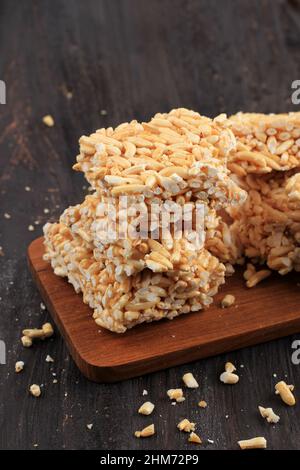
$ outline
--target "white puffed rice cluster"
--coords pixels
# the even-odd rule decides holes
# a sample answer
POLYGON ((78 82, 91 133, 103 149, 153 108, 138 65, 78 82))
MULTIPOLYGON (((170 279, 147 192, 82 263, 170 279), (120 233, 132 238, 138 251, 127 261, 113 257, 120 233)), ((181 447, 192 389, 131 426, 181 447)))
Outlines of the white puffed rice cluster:
POLYGON ((209 251, 209 241, 215 237, 217 228, 222 222, 217 210, 245 202, 246 194, 230 177, 227 168, 227 155, 235 148, 236 142, 225 115, 221 115, 213 120, 201 116, 193 111, 178 109, 166 114, 158 114, 148 123, 139 124, 135 121, 123 124, 114 129, 102 129, 88 137, 80 138, 80 152, 74 169, 83 171, 94 192, 79 205, 66 209, 57 224, 47 224, 44 228, 46 253, 44 258, 50 261, 56 275, 66 276, 77 292, 82 292, 84 301, 94 310, 94 317, 97 324, 110 330, 120 333, 137 324, 165 318, 171 319, 181 314, 198 311, 210 305, 219 287, 224 282, 226 267, 209 251), (170 231, 167 237, 161 235, 162 225, 158 225, 159 239, 152 239, 149 233, 138 239, 115 239, 100 234, 102 226, 108 217, 97 212, 100 203, 112 198, 118 203, 119 197, 125 195, 149 208, 154 203, 164 202, 195 206, 199 201, 205 206, 205 239, 199 248, 184 238, 176 240, 170 231))

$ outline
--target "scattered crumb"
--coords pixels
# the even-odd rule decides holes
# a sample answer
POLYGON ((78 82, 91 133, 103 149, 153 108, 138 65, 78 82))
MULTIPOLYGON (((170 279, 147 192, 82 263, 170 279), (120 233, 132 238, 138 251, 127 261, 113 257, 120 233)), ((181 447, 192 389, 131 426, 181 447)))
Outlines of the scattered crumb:
POLYGON ((242 364, 241 363, 240 368, 244 368, 244 364, 242 364))
POLYGON ((49 127, 53 127, 55 123, 54 124, 54 120, 52 116, 48 114, 49 115, 45 115, 42 119, 43 123, 47 126, 49 127))
POLYGON ((31 395, 35 397, 39 397, 41 394, 41 389, 39 385, 33 384, 30 387, 29 392, 30 390, 31 395))
POLYGON ((107 111, 108 110, 102 109, 100 111, 100 115, 102 116, 106 116, 108 114, 107 111))
POLYGON ((275 373, 273 373, 273 377, 276 378, 277 378, 277 374, 275 373))
POLYGON ((149 415, 153 412, 155 405, 152 403, 148 401, 149 402, 145 402, 138 410, 138 413, 141 414, 145 415, 149 415))
POLYGON ((22 361, 17 361, 15 365, 15 372, 17 373, 21 372, 24 368, 24 362, 22 361))
POLYGON ((223 372, 220 376, 220 381, 224 383, 225 384, 236 384, 239 380, 239 376, 236 374, 234 374, 234 371, 236 371, 236 369, 234 365, 230 362, 227 362, 225 365, 225 372, 223 372))
POLYGON ((49 355, 47 355, 45 361, 49 363, 53 363, 54 361, 54 359, 49 355))
POLYGON ((227 308, 233 305, 235 301, 235 297, 233 295, 229 294, 228 294, 222 299, 221 303, 221 307, 223 308, 227 308))
POLYGON ((201 444, 202 442, 201 438, 195 433, 193 432, 191 432, 189 437, 188 440, 188 441, 192 443, 201 444))
POLYGON ((53 379, 53 383, 55 384, 59 382, 58 381, 57 379, 53 379))
POLYGON ((66 393, 65 391, 64 396, 67 397, 68 395, 67 391, 66 393))
POLYGON ((34 231, 35 229, 33 225, 29 225, 28 227, 28 231, 34 231))
POLYGON ((184 398, 183 394, 183 391, 180 387, 179 389, 169 389, 167 392, 168 397, 172 400, 176 400, 177 403, 182 402, 186 399, 184 398))
POLYGON ((188 388, 198 388, 199 386, 198 382, 197 382, 192 373, 187 373, 183 375, 182 379, 185 384, 188 388))
POLYGON ((44 214, 48 214, 50 212, 48 208, 44 208, 43 210, 44 214))
POLYGON ((44 311, 45 309, 46 311, 46 307, 44 303, 42 301, 40 304, 40 309, 44 311))
POLYGON ((26 337, 25 335, 21 337, 21 341, 23 346, 26 347, 31 347, 32 345, 32 339, 27 336, 26 337))
POLYGON ((34 442, 33 447, 38 447, 38 445, 39 444, 35 443, 34 442))
POLYGON ((155 429, 154 424, 152 424, 139 431, 137 431, 134 433, 135 437, 139 438, 142 437, 149 437, 155 434, 155 429))
POLYGON ((229 417, 229 415, 225 415, 225 418, 228 419, 229 417))
POLYGON ((214 440, 208 439, 207 438, 207 442, 211 444, 214 444, 214 440))
POLYGON ((26 190, 27 192, 31 191, 31 188, 29 186, 25 186, 24 190, 25 188, 25 192, 26 190))
POLYGON ((171 405, 176 406, 176 401, 172 401, 171 404, 171 405))
POLYGON ((184 419, 178 423, 177 428, 181 431, 188 432, 195 431, 196 424, 192 422, 185 418, 186 419, 184 419))
POLYGON ((87 429, 91 430, 93 427, 93 423, 88 424, 86 425, 87 429))
POLYGON ((10 219, 11 217, 12 216, 8 213, 4 213, 4 218, 6 219, 10 219))
POLYGON ((272 408, 265 408, 261 406, 258 407, 260 413, 262 417, 266 419, 268 423, 271 423, 275 424, 279 422, 280 418, 279 416, 275 414, 272 408))
POLYGON ((148 391, 144 389, 142 393, 143 396, 148 395, 148 391))
POLYGON ((205 400, 201 400, 200 402, 199 400, 198 406, 201 408, 206 408, 207 406, 207 402, 205 400))
POLYGON ((247 449, 266 448, 267 446, 267 442, 265 438, 263 437, 256 437, 251 439, 238 441, 238 444, 242 450, 247 449))
POLYGON ((275 386, 275 393, 280 395, 280 396, 284 403, 285 403, 290 406, 295 406, 296 402, 294 395, 293 396, 294 385, 288 385, 283 381, 279 381, 275 386))

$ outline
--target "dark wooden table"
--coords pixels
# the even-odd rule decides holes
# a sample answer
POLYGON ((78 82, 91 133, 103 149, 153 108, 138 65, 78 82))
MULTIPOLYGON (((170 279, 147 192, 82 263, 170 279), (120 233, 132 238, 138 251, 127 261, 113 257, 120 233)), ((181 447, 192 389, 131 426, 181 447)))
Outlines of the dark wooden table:
POLYGON ((89 382, 80 375, 58 333, 50 340, 25 350, 20 343, 21 329, 28 326, 37 327, 50 318, 40 307, 41 299, 33 283, 26 264, 26 249, 30 241, 42 233, 42 225, 50 219, 55 220, 64 208, 83 199, 86 185, 83 177, 70 170, 78 150, 78 137, 99 127, 113 125, 133 118, 146 119, 157 112, 185 105, 211 117, 221 112, 253 111, 276 112, 299 109, 291 103, 291 81, 300 78, 300 2, 277 0, 71 0, 34 1, 0 0, 0 78, 7 83, 7 105, 0 105, 0 244, 3 252, 0 258, 0 339, 6 343, 7 363, 0 366, 0 447, 6 449, 188 449, 187 436, 176 431, 176 423, 183 417, 193 418, 204 441, 203 449, 234 449, 238 439, 265 435, 270 449, 297 449, 300 441, 300 405, 290 409, 284 406, 273 392, 275 382, 282 378, 296 385, 296 395, 300 398, 300 366, 291 363, 292 343, 299 335, 113 385, 100 385, 89 382), (172 406, 166 398, 166 389, 177 386, 184 371, 193 371, 200 383, 200 391, 187 391, 187 399, 183 404, 172 406), (232 387, 223 386, 217 379, 228 359, 237 365, 241 377, 239 385, 232 387), (258 414, 257 408, 259 404, 273 407, 281 416, 280 425, 268 425, 258 414), (150 421, 156 422, 157 434, 150 439, 138 440, 131 435, 150 421), (157 405, 152 419, 139 416, 136 410, 146 397, 157 405), (28 395, 28 387, 33 383, 43 384, 43 396, 38 400, 28 395), (48 113, 55 118, 55 127, 49 129, 40 121, 48 113), (25 361, 25 370, 18 375, 13 371, 16 360, 25 361), (204 398, 208 403, 207 410, 196 408, 197 398, 204 398), (53 364, 44 361, 48 353, 55 359, 53 364), (93 423, 93 430, 86 429, 87 423, 93 423), (144 389, 149 391, 148 397, 141 396, 144 389), (27 230, 33 224, 34 231, 27 230))

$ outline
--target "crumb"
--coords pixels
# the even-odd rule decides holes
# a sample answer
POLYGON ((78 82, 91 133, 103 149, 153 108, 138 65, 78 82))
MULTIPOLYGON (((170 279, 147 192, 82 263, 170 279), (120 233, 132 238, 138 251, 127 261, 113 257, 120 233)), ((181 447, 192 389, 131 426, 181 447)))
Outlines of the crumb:
POLYGON ((143 405, 142 404, 138 410, 138 413, 141 414, 145 415, 149 415, 153 412, 155 405, 153 403, 149 402, 145 402, 143 405))
POLYGON ((25 188, 25 192, 26 190, 27 192, 31 191, 31 188, 29 186, 25 186, 24 190, 25 188))
POLYGON ((6 219, 10 219, 11 217, 12 216, 8 213, 4 213, 4 218, 6 219))
POLYGON ((207 402, 203 400, 201 400, 200 402, 199 400, 198 406, 201 408, 206 408, 207 406, 207 402))
POLYGON ((229 294, 228 294, 222 299, 221 303, 221 307, 223 308, 227 308, 233 305, 235 301, 235 297, 233 295, 229 294))
POLYGON ((53 384, 59 383, 58 382, 58 380, 57 379, 53 379, 53 384))
POLYGON ((41 394, 41 389, 39 385, 34 384, 32 385, 31 385, 29 390, 32 396, 37 397, 39 397, 41 394))
POLYGON ((179 389, 169 389, 167 392, 168 397, 172 400, 176 400, 177 403, 182 402, 186 399, 184 398, 183 394, 183 391, 180 387, 179 389))
POLYGON ((86 425, 87 429, 91 430, 93 427, 93 423, 88 424, 86 425))
POLYGON ((273 373, 273 377, 276 378, 277 378, 277 374, 275 373, 273 373))
POLYGON ((201 444, 202 442, 201 438, 195 433, 193 432, 191 432, 189 437, 188 440, 190 442, 198 444, 201 444))
POLYGON ((24 362, 22 361, 17 361, 15 365, 15 369, 16 373, 17 373, 21 372, 24 368, 24 362))
POLYGON ((49 127, 53 127, 55 123, 54 124, 54 120, 52 116, 48 114, 49 115, 45 115, 42 119, 43 123, 47 126, 49 127))
POLYGON ((213 444, 214 444, 214 440, 208 439, 207 438, 208 443, 213 444))
POLYGON ((143 396, 148 395, 148 391, 144 389, 142 393, 143 396))
POLYGON ((29 225, 28 227, 28 231, 34 231, 35 229, 33 225, 29 225))
POLYGON ((191 431, 195 431, 196 424, 192 422, 185 418, 186 419, 184 419, 178 423, 177 428, 181 431, 187 432, 190 433, 191 431))
POLYGON ((135 437, 139 438, 142 437, 147 437, 151 436, 155 434, 155 429, 154 424, 152 424, 148 426, 140 431, 137 431, 134 433, 135 437))
POLYGON ((102 116, 106 116, 108 114, 107 111, 108 110, 102 109, 100 111, 100 115, 102 116))
POLYGON ((261 406, 258 407, 260 413, 262 417, 266 419, 268 423, 270 423, 275 424, 279 422, 280 418, 279 416, 275 414, 272 408, 265 408, 261 406))
POLYGON ((40 304, 40 309, 44 311, 45 309, 46 311, 46 307, 44 303, 42 301, 40 304))
POLYGON ((45 361, 49 363, 51 362, 52 364, 54 361, 54 359, 49 355, 47 355, 45 361))
POLYGON ((198 388, 199 386, 199 385, 192 373, 187 373, 183 375, 182 379, 185 385, 189 388, 198 388))
POLYGON ((50 212, 48 208, 44 208, 43 210, 44 214, 48 214, 50 212))
POLYGON ((32 345, 32 339, 25 335, 21 337, 21 341, 23 346, 26 347, 31 347, 32 345))

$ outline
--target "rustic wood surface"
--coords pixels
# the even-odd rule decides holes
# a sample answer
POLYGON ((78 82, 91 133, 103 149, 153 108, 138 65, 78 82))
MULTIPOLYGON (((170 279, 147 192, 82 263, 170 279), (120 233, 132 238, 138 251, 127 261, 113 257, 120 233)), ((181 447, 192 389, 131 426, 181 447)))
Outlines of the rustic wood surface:
POLYGON ((189 107, 208 115, 241 110, 271 112, 298 110, 291 102, 291 81, 300 78, 300 6, 298 0, 101 0, 70 0, 34 1, 0 0, 0 78, 7 84, 7 105, 0 105, 0 244, 3 254, 0 258, 0 340, 5 341, 7 350, 7 365, 0 365, 0 448, 11 449, 57 449, 188 449, 187 436, 177 431, 175 425, 181 417, 193 418, 204 441, 203 449, 233 449, 238 439, 264 435, 271 449, 299 449, 300 435, 299 406, 287 409, 273 393, 274 382, 281 377, 296 385, 296 396, 300 397, 300 366, 291 363, 292 343, 299 335, 112 385, 101 385, 86 381, 74 364, 60 335, 26 350, 20 345, 21 329, 26 326, 40 326, 50 316, 39 307, 41 299, 26 265, 26 249, 31 240, 42 234, 41 225, 49 219, 55 220, 64 207, 83 199, 85 180, 70 169, 77 152, 77 137, 101 126, 113 125, 132 118, 146 119, 159 110, 165 111, 178 106, 189 107), (200 392, 188 391, 184 403, 172 407, 166 398, 165 390, 178 385, 184 371, 192 371, 200 379, 200 392), (241 378, 238 386, 224 387, 217 378, 228 358, 237 365, 241 378), (281 417, 280 425, 270 426, 257 415, 258 404, 274 407, 281 417), (145 388, 157 408, 152 417, 137 416, 136 410, 146 397, 141 396, 145 388), (157 425, 157 435, 149 439, 136 440, 131 433, 152 421, 157 425), (43 395, 39 400, 29 396, 27 390, 31 383, 43 384, 43 395), (55 117, 55 128, 46 128, 41 121, 42 116, 49 113, 55 117), (17 376, 14 371, 15 360, 25 360, 25 370, 17 376), (199 396, 208 402, 207 409, 197 409, 196 403, 199 396), (48 353, 55 359, 53 364, 44 361, 48 353), (33 233, 27 229, 30 223, 36 227, 33 233), (87 423, 93 423, 93 430, 86 429, 87 423))
POLYGON ((246 287, 243 275, 244 268, 238 269, 219 290, 211 307, 203 312, 180 316, 173 321, 163 321, 144 324, 129 330, 124 334, 117 334, 96 326, 92 316, 92 311, 88 306, 83 304, 81 295, 76 295, 73 288, 66 280, 55 275, 49 263, 43 259, 44 249, 44 237, 39 237, 30 244, 28 251, 29 266, 36 284, 50 313, 66 342, 72 357, 84 375, 91 380, 102 383, 113 382, 143 375, 148 373, 234 350, 300 332, 300 291, 298 283, 299 275, 293 272, 283 277, 275 273, 251 291, 246 287), (236 302, 229 310, 221 307, 221 302, 226 294, 234 295, 236 302), (285 298, 284 310, 281 304, 281 298, 285 298))

